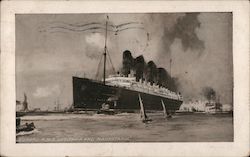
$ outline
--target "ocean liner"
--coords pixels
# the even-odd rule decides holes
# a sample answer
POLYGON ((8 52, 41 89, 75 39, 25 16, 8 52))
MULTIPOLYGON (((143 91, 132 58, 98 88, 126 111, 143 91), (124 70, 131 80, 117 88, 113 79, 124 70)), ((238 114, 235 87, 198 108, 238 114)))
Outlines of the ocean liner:
POLYGON ((129 111, 140 110, 139 100, 143 100, 144 108, 147 110, 162 110, 164 109, 171 113, 178 110, 183 101, 180 93, 174 92, 164 87, 151 82, 148 82, 142 79, 138 79, 131 73, 126 76, 126 75, 119 74, 111 75, 106 78, 106 71, 107 41, 107 31, 108 21, 106 21, 105 43, 103 55, 104 59, 103 77, 101 81, 73 76, 73 103, 75 109, 94 110, 101 109, 103 106, 108 105, 108 108, 115 110, 124 111, 129 111))

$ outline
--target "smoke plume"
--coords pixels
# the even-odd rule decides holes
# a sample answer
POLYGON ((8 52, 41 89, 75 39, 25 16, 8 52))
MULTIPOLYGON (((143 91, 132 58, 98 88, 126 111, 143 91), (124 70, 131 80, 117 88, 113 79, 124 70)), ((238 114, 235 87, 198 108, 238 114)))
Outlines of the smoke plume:
POLYGON ((200 40, 198 36, 197 37, 196 29, 199 28, 200 28, 200 23, 198 19, 198 17, 199 13, 187 13, 186 15, 182 17, 177 19, 177 21, 174 26, 170 28, 166 27, 164 29, 164 35, 162 39, 164 47, 164 50, 165 48, 166 52, 170 52, 170 47, 173 43, 175 39, 180 39, 182 44, 182 47, 185 52, 189 49, 194 50, 199 50, 199 52, 202 52, 203 51, 205 47, 204 45, 204 41, 200 40))
POLYGON ((150 82, 152 86, 153 82, 154 83, 160 86, 166 87, 167 88, 173 91, 177 91, 176 82, 176 80, 172 78, 171 77, 167 71, 163 68, 159 67, 158 69, 157 65, 152 61, 149 61, 147 64, 142 55, 141 55, 135 58, 132 56, 130 51, 127 50, 123 52, 123 65, 121 70, 123 75, 127 76, 132 72, 130 71, 134 71, 136 79, 136 81, 139 81, 141 79, 144 81, 150 82))
POLYGON ((216 100, 216 93, 214 89, 210 87, 205 87, 202 89, 202 93, 205 98, 209 101, 214 100, 216 100))

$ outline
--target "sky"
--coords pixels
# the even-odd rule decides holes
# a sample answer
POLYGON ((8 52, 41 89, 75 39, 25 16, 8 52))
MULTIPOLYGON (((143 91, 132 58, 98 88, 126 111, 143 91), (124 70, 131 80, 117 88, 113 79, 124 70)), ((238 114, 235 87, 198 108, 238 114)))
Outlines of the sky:
MULTIPOLYGON (((115 33, 108 30, 107 46, 110 57, 116 71, 119 71, 122 65, 122 55, 123 51, 130 50, 134 58, 142 54, 147 62, 153 60, 158 67, 164 67, 169 73, 170 69, 170 58, 172 58, 171 71, 171 75, 177 79, 178 89, 182 94, 186 102, 192 99, 203 99, 202 89, 206 87, 210 87, 214 89, 222 103, 232 104, 233 80, 232 37, 232 13, 139 13, 135 14, 16 14, 16 90, 17 100, 23 100, 23 94, 26 92, 30 108, 54 109, 56 102, 60 103, 62 108, 72 106, 72 76, 88 77, 92 79, 96 78, 98 66, 104 49, 104 45, 105 33, 104 29, 97 29, 85 30, 85 28, 96 27, 102 25, 104 26, 108 15, 108 25, 120 25, 119 28, 131 28, 115 33)), ((108 61, 107 69, 111 69, 111 65, 108 61)), ((100 75, 101 69, 98 74, 100 75)))

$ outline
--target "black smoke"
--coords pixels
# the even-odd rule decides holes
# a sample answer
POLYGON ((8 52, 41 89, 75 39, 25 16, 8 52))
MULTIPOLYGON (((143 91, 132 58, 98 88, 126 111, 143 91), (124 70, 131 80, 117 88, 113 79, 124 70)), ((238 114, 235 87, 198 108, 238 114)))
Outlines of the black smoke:
POLYGON ((184 17, 178 18, 178 19, 175 25, 171 28, 164 28, 164 31, 162 39, 164 47, 164 51, 165 49, 168 53, 170 51, 170 47, 174 41, 176 39, 180 39, 183 47, 183 50, 186 51, 189 49, 194 50, 199 50, 199 52, 202 52, 203 51, 205 47, 204 45, 204 41, 200 40, 198 36, 197 35, 196 30, 198 27, 199 29, 201 24, 198 18, 199 13, 186 13, 184 17))
POLYGON ((215 101, 216 99, 216 91, 211 87, 205 87, 202 89, 202 93, 205 98, 209 101, 215 101))
POLYGON ((170 76, 166 69, 159 67, 152 61, 146 62, 143 56, 141 55, 135 58, 132 56, 130 51, 127 50, 123 52, 123 63, 122 70, 121 70, 123 75, 127 76, 133 71, 135 75, 137 81, 139 81, 141 79, 144 81, 150 82, 152 86, 153 82, 154 83, 160 86, 165 87, 173 91, 177 91, 176 80, 170 76))

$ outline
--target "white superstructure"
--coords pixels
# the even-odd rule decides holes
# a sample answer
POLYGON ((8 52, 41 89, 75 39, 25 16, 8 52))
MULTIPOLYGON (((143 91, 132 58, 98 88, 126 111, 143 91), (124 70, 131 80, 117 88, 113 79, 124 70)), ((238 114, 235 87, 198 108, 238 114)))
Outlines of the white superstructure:
POLYGON ((155 84, 151 85, 150 82, 142 81, 141 79, 138 83, 136 80, 136 78, 131 75, 130 75, 127 77, 118 74, 116 75, 111 75, 107 78, 106 79, 106 83, 107 85, 121 87, 136 91, 153 95, 160 96, 171 99, 180 100, 182 100, 182 96, 181 95, 170 90, 164 87, 160 87, 160 86, 155 84))

